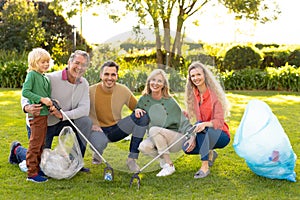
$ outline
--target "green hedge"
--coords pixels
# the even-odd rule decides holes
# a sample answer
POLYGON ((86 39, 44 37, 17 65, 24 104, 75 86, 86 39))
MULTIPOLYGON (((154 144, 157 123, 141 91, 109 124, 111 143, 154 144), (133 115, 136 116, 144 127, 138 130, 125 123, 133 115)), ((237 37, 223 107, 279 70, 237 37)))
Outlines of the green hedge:
POLYGON ((23 61, 10 61, 0 65, 0 87, 3 88, 20 88, 25 80, 27 72, 26 73, 27 68, 28 70, 27 63, 23 61))
POLYGON ((262 55, 261 54, 258 49, 254 47, 241 45, 237 45, 228 50, 225 55, 223 62, 224 68, 228 70, 238 70, 242 69, 246 67, 256 68, 260 68, 259 67, 263 59, 262 55))
POLYGON ((269 67, 263 70, 255 69, 251 69, 247 68, 242 70, 233 71, 222 73, 222 79, 227 90, 250 90, 254 89, 265 90, 272 90, 287 91, 300 92, 300 68, 296 68, 295 66, 286 65, 277 69, 269 67))
MULTIPOLYGON (((220 78, 226 90, 252 90, 256 89, 261 90, 282 90, 287 91, 300 92, 300 68, 286 64, 288 65, 278 68, 267 67, 263 70, 254 68, 256 69, 247 68, 240 70, 233 70, 219 73, 220 78)), ((27 64, 23 61, 10 61, 0 65, 0 88, 21 88, 26 76, 27 64)), ((145 70, 124 70, 120 73, 119 82, 125 84, 134 92, 141 92, 144 88, 147 77, 151 69, 145 70)), ((171 92, 180 92, 184 91, 185 83, 185 76, 175 70, 168 69, 167 72, 169 79, 171 92)), ((85 75, 90 84, 98 83, 100 70, 99 68, 90 68, 85 75)))

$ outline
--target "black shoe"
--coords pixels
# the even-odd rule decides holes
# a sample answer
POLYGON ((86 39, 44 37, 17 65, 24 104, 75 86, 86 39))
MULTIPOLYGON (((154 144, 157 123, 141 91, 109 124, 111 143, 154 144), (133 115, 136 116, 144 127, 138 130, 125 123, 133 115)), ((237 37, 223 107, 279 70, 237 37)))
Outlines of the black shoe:
POLYGON ((16 156, 14 152, 15 148, 22 145, 21 144, 21 143, 17 141, 13 141, 15 142, 12 142, 10 149, 10 154, 8 158, 8 161, 12 164, 18 164, 18 161, 16 156))
POLYGON ((82 172, 86 172, 86 173, 90 172, 90 169, 88 168, 83 167, 79 170, 82 172))

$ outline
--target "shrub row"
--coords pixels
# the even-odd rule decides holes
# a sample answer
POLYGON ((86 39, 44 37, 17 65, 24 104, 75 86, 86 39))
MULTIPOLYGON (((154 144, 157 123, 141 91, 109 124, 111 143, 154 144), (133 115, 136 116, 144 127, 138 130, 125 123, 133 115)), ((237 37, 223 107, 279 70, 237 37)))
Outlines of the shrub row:
POLYGON ((269 67, 263 70, 257 69, 252 69, 248 68, 240 70, 227 72, 221 74, 221 79, 224 83, 226 90, 251 90, 255 89, 262 90, 272 90, 300 92, 300 69, 290 65, 286 65, 277 69, 269 67))
MULTIPOLYGON (((219 73, 215 72, 219 78, 221 83, 225 88, 227 90, 270 90, 287 91, 300 92, 300 69, 290 65, 286 65, 277 69, 275 68, 269 67, 263 70, 261 69, 251 69, 250 67, 240 70, 233 70, 219 73)), ((144 70, 137 70, 133 71, 129 70, 126 70, 121 73, 119 80, 120 83, 124 84, 128 87, 134 92, 140 92, 144 89, 146 80, 149 73, 149 69, 147 72, 144 70)), ((165 70, 168 75, 170 86, 171 92, 183 92, 185 87, 186 77, 172 69, 165 70)), ((91 85, 99 81, 99 72, 93 73, 87 72, 86 77, 91 85)))
POLYGON ((0 64, 0 87, 3 88, 20 88, 25 80, 27 72, 26 72, 28 68, 26 62, 18 61, 10 61, 2 64, 0 64))
MULTIPOLYGON (((228 90, 250 90, 254 89, 265 90, 280 90, 300 92, 300 68, 286 64, 288 65, 278 68, 267 67, 264 70, 260 69, 251 69, 250 67, 240 70, 233 70, 219 73, 220 79, 227 91, 228 90)), ((0 88, 21 88, 26 76, 27 64, 23 61, 10 61, 0 65, 0 88)), ((134 92, 141 92, 144 88, 147 77, 151 69, 145 70, 141 69, 139 70, 125 70, 120 73, 119 82, 125 84, 134 92)), ((174 70, 168 68, 167 73, 169 77, 170 88, 172 92, 182 92, 184 89, 186 77, 174 70)), ((87 71, 85 76, 91 85, 98 82, 100 70, 99 68, 92 68, 87 71)))

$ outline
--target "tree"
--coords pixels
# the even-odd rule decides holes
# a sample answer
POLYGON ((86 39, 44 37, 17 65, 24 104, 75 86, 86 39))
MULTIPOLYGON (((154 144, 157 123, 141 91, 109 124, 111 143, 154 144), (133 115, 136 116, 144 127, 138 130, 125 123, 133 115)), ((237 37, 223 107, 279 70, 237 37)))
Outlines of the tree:
POLYGON ((18 0, 14 0, 12 1, 8 1, 4 4, 2 12, 1 11, 0 16, 2 23, 0 26, 0 39, 1 49, 10 50, 14 49, 20 52, 31 49, 37 46, 41 46, 44 40, 45 36, 45 31, 42 25, 42 20, 37 18, 38 14, 36 7, 35 9, 35 4, 30 1, 18 0))
MULTIPOLYGON (((154 30, 156 41, 156 51, 158 67, 163 68, 167 65, 176 68, 179 66, 178 62, 181 55, 182 39, 184 36, 184 31, 183 27, 186 20, 193 15, 201 10, 210 8, 208 6, 221 5, 226 7, 230 12, 235 13, 236 19, 246 18, 264 23, 271 20, 275 19, 280 12, 274 0, 118 0, 126 4, 126 9, 130 12, 135 12, 139 19, 139 23, 149 25, 146 19, 149 15, 151 19, 150 25, 154 30), (176 21, 175 36, 173 40, 171 37, 171 18, 174 14, 176 17, 176 21), (165 54, 166 59, 163 58, 165 54)), ((85 5, 87 8, 94 5, 98 5, 101 3, 116 3, 115 1, 97 0, 80 0, 80 6, 85 5)), ((112 13, 111 18, 117 21, 123 13, 112 13)), ((72 0, 67 1, 76 4, 76 0, 72 0)), ((76 13, 76 9, 73 9, 73 14, 76 13)))
POLYGON ((271 20, 276 19, 277 15, 279 12, 276 6, 273 7, 269 5, 270 1, 260 0, 195 0, 122 0, 121 1, 126 2, 126 8, 130 11, 136 12, 142 23, 146 16, 151 16, 156 39, 157 57, 157 64, 160 66, 169 65, 175 68, 177 68, 179 64, 178 62, 181 55, 182 39, 184 37, 183 28, 184 22, 190 17, 201 10, 217 4, 217 3, 222 5, 235 14, 237 19, 245 18, 250 19, 264 23, 271 20), (172 14, 177 15, 176 24, 175 37, 172 46, 171 40, 170 23, 172 14), (166 63, 164 63, 162 47, 163 46, 166 53, 166 63), (163 38, 159 31, 161 25, 163 29, 163 38), (265 12, 271 9, 275 9, 268 15, 265 12), (162 38, 165 40, 162 46, 162 38))
POLYGON ((56 64, 66 64, 70 54, 74 49, 73 41, 76 41, 76 48, 90 51, 91 49, 89 45, 87 45, 85 40, 78 34, 73 34, 73 30, 72 26, 68 24, 64 17, 60 15, 56 15, 49 7, 49 3, 39 1, 27 0, 29 1, 19 0, 2 0, 0 3, 0 44, 0 49, 11 50, 16 50, 21 52, 30 50, 35 47, 41 47, 49 51, 56 64), (76 35, 76 40, 74 40, 74 35, 76 35), (78 41, 81 41, 80 46, 78 41))

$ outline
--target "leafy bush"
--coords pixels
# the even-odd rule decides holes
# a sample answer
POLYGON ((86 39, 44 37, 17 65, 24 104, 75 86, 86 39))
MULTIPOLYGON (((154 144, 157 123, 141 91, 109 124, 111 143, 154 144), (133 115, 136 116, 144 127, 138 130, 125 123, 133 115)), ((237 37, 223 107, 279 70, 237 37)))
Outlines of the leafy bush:
POLYGON ((237 45, 232 48, 226 52, 224 59, 224 65, 225 69, 230 70, 238 70, 242 69, 246 67, 257 68, 259 68, 260 64, 262 60, 262 57, 259 51, 259 50, 254 47, 237 45))
POLYGON ((289 50, 277 49, 271 49, 264 51, 264 58, 262 63, 261 64, 261 68, 263 69, 267 67, 273 67, 277 68, 283 66, 288 62, 288 58, 290 54, 289 50))
POLYGON ((266 68, 267 75, 268 79, 268 83, 266 89, 271 90, 279 90, 294 91, 299 92, 300 90, 300 68, 295 68, 297 67, 293 66, 287 64, 287 65, 284 66, 277 69, 269 67, 270 68, 266 68))
POLYGON ((227 72, 223 72, 221 76, 224 82, 225 88, 227 90, 242 90, 247 89, 245 90, 260 89, 265 89, 266 87, 266 72, 262 71, 263 70, 257 69, 245 68, 245 69, 227 72))
POLYGON ((42 19, 38 17, 38 12, 33 2, 20 0, 14 1, 7 1, 4 5, 3 10, 0 14, 0 16, 3 21, 0 27, 0 39, 1 49, 11 50, 15 49, 19 52, 30 50, 35 47, 42 45, 45 38, 46 31, 42 26, 42 19))
POLYGON ((185 78, 179 73, 175 70, 174 69, 170 69, 166 72, 169 74, 169 78, 170 90, 172 92, 183 92, 185 88, 185 78))
POLYGON ((28 68, 27 63, 23 61, 10 61, 5 63, 3 64, 5 65, 0 66, 0 87, 3 88, 20 88, 25 80, 27 72, 26 71, 28 68))
POLYGON ((147 76, 148 76, 146 72, 143 71, 139 73, 136 80, 136 92, 142 92, 145 87, 146 82, 147 78, 147 76))
POLYGON ((84 76, 86 78, 90 85, 92 85, 98 83, 100 80, 100 67, 90 66, 85 73, 84 76))
POLYGON ((123 77, 119 78, 119 82, 127 86, 131 91, 135 91, 136 87, 135 89, 136 83, 136 79, 134 73, 131 71, 127 71, 124 75, 123 77))
POLYGON ((295 49, 297 50, 292 51, 289 56, 288 60, 288 64, 291 65, 293 65, 297 67, 300 67, 300 49, 295 49))
POLYGON ((264 70, 247 68, 242 70, 232 71, 228 71, 221 74, 223 81, 224 79, 225 88, 228 90, 246 90, 244 89, 250 90, 254 89, 269 90, 274 90, 300 92, 300 68, 288 65, 287 65, 278 69, 269 67, 264 70))

